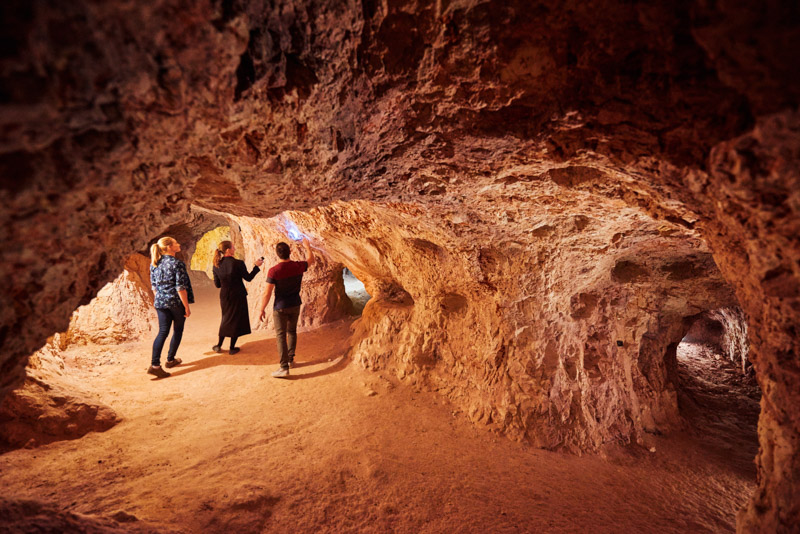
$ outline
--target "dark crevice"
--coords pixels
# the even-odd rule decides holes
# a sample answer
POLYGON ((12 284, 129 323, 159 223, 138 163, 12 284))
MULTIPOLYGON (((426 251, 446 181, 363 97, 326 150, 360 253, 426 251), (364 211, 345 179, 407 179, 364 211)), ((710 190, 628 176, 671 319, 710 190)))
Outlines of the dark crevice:
MULTIPOLYGON (((223 32, 228 22, 235 18, 238 13, 235 4, 235 0, 221 0, 219 7, 220 16, 212 21, 212 23, 218 31, 223 32)), ((212 0, 212 7, 218 2, 216 0, 212 0)))
POLYGON ((234 101, 238 101, 241 99, 242 93, 251 87, 256 82, 256 74, 254 64, 249 52, 246 52, 241 55, 239 64, 236 70, 237 83, 235 88, 234 101))
POLYGON ((286 83, 285 90, 288 92, 296 88, 300 96, 305 99, 310 95, 311 90, 319 81, 314 71, 308 66, 295 54, 286 54, 286 83))
POLYGON ((0 155, 0 190, 5 190, 15 195, 32 184, 34 175, 34 168, 31 162, 32 160, 31 154, 25 151, 18 151, 0 155))

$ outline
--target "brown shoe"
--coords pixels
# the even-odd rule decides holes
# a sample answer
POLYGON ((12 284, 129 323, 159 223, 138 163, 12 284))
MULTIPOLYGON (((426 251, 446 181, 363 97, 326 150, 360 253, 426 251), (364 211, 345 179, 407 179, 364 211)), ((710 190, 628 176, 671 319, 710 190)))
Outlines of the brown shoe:
POLYGON ((166 368, 171 368, 175 366, 179 365, 183 362, 180 358, 176 358, 173 360, 168 360, 165 364, 166 368))
POLYGON ((161 366, 156 367, 152 366, 148 368, 147 373, 155 376, 158 378, 164 378, 169 377, 172 375, 163 370, 161 366))

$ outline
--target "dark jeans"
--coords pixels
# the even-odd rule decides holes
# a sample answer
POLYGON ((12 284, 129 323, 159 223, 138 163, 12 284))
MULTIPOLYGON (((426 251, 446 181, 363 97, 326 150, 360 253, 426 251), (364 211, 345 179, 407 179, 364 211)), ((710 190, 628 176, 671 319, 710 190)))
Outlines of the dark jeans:
POLYGON ((167 360, 170 361, 174 360, 181 341, 185 322, 185 308, 181 305, 177 307, 165 309, 160 308, 156 308, 159 324, 159 332, 153 345, 151 366, 160 366, 161 353, 172 324, 174 322, 174 329, 168 352, 167 360))
POLYGON ((278 310, 273 310, 273 316, 277 345, 280 358, 280 364, 281 368, 288 369, 290 362, 294 360, 297 339, 296 330, 298 320, 300 312, 300 306, 278 310))

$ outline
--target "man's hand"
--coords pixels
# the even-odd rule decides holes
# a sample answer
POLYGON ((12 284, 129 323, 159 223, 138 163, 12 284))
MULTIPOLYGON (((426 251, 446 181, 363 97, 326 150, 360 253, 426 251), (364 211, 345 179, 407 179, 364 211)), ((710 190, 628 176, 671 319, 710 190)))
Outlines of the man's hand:
POLYGON ((256 266, 261 267, 263 265, 264 261, 264 260, 260 258, 256 260, 255 263, 256 266))
POLYGON ((191 314, 190 308, 187 305, 185 308, 185 317, 188 318, 191 314))
POLYGON ((275 287, 273 283, 267 282, 265 291, 262 297, 260 305, 260 311, 259 318, 261 322, 265 322, 266 315, 265 311, 268 304, 271 298, 275 287))
POLYGON ((306 261, 309 267, 314 264, 315 257, 312 251, 310 243, 308 239, 304 237, 303 240, 303 244, 306 250, 306 261))

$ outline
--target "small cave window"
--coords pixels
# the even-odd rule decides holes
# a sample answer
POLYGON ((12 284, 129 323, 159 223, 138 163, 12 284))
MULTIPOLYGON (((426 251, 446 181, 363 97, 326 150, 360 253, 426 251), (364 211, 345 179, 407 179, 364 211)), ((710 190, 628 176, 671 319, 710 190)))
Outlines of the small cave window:
POLYGON ((352 302, 354 310, 357 314, 361 314, 367 302, 370 300, 371 296, 367 291, 364 285, 346 266, 343 270, 343 277, 345 288, 345 292, 352 302))

